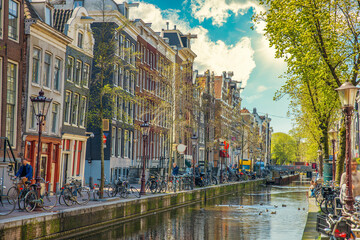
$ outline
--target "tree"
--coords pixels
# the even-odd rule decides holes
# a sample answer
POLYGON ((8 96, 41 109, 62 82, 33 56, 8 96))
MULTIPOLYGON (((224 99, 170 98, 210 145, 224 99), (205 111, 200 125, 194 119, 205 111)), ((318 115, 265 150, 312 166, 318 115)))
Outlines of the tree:
POLYGON ((129 113, 113 104, 119 99, 125 102, 135 102, 135 98, 125 91, 122 86, 117 86, 114 82, 114 75, 119 67, 128 69, 133 72, 137 70, 128 63, 136 53, 133 53, 131 48, 123 48, 124 59, 129 59, 129 61, 122 60, 119 56, 119 48, 118 39, 119 33, 125 29, 130 23, 124 18, 121 26, 117 26, 107 15, 108 10, 104 0, 99 2, 97 8, 102 14, 101 21, 92 24, 93 35, 95 40, 94 53, 94 61, 92 73, 92 78, 90 84, 90 90, 89 107, 87 115, 87 127, 92 130, 99 132, 100 138, 97 138, 100 151, 101 165, 101 173, 100 196, 102 199, 105 180, 104 165, 104 151, 102 137, 104 135, 103 122, 104 119, 111 119, 115 116, 121 116, 125 124, 131 124, 133 120, 129 113))
POLYGON ((279 132, 280 133, 276 133, 272 134, 272 143, 271 147, 273 155, 273 159, 276 160, 276 164, 282 165, 283 164, 294 162, 296 161, 296 143, 294 139, 290 136, 287 134, 279 132))
MULTIPOLYGON (((360 64, 360 44, 359 39, 360 29, 359 24, 360 6, 360 2, 355 0, 341 1, 333 1, 311 0, 300 1, 292 0, 287 1, 279 0, 261 0, 260 3, 266 6, 266 11, 254 17, 255 21, 266 20, 265 34, 270 41, 270 45, 276 48, 276 57, 282 57, 288 65, 288 72, 292 73, 296 73, 298 69, 305 69, 309 66, 313 66, 312 71, 318 68, 323 69, 316 74, 310 74, 310 76, 318 76, 318 80, 329 87, 329 94, 336 95, 334 89, 339 86, 345 81, 349 81, 356 86, 360 81, 358 77, 360 64)), ((341 152, 337 166, 337 176, 341 175, 342 168, 344 160, 344 156, 341 152)), ((321 130, 324 145, 327 141, 327 137, 325 131, 326 126, 322 126, 321 130)), ((342 136, 341 140, 342 150, 345 143, 345 139, 342 136)), ((303 74, 297 74, 299 77, 303 74)), ((335 100, 339 106, 338 100, 335 100)))

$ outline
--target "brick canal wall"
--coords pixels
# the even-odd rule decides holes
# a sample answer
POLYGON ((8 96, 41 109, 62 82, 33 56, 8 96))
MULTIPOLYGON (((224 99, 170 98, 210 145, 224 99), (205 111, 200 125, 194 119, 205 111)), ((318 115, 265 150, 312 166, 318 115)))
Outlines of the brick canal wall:
POLYGON ((163 211, 182 206, 204 201, 208 199, 256 188, 259 184, 265 184, 266 180, 257 180, 253 181, 241 182, 214 186, 184 192, 154 195, 148 195, 139 199, 123 200, 118 200, 109 202, 105 202, 101 205, 89 206, 82 206, 75 208, 71 208, 57 212, 46 212, 38 214, 12 218, 0 220, 0 239, 23 239, 46 238, 54 238, 82 231, 89 229, 93 230, 108 224, 117 223, 141 217, 149 214, 153 214, 159 211, 163 211))

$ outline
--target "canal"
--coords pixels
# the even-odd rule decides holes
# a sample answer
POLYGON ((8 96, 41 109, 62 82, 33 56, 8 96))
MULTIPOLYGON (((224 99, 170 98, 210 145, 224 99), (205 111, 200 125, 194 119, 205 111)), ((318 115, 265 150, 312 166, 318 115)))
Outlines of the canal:
MULTIPOLYGON (((261 186, 254 190, 212 199, 205 203, 192 205, 168 211, 155 214, 139 219, 116 225, 109 226, 90 232, 70 237, 74 239, 156 239, 162 240, 165 239, 263 239, 270 240, 293 239, 291 240, 301 239, 307 216, 307 199, 306 194, 308 187, 300 182, 296 182, 286 186, 261 186)), ((70 235, 63 238, 69 239, 70 235)))

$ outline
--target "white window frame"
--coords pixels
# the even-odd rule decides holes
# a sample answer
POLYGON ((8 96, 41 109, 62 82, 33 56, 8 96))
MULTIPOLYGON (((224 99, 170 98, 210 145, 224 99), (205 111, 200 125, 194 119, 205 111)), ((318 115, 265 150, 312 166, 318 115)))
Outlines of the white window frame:
MULTIPOLYGON (((11 125, 14 129, 13 130, 12 137, 13 142, 10 141, 12 147, 16 148, 16 143, 17 129, 17 125, 18 103, 18 91, 19 73, 19 63, 9 60, 8 61, 7 65, 12 64, 14 64, 16 67, 16 74, 14 86, 15 90, 14 103, 14 117, 13 121, 11 125)), ((6 74, 6 81, 8 81, 8 71, 6 74)), ((5 134, 7 137, 7 129, 5 129, 5 134)), ((7 100, 6 99, 6 109, 8 104, 7 100)), ((7 121, 7 116, 5 117, 6 121, 7 121)), ((7 68, 8 69, 9 69, 8 65, 7 68)), ((7 93, 7 88, 6 91, 7 93)), ((7 112, 6 115, 8 114, 7 112)))
POLYGON ((117 135, 117 156, 120 157, 121 157, 122 149, 121 145, 122 143, 122 129, 120 128, 118 128, 117 135))
POLYGON ((75 75, 74 82, 76 86, 80 86, 82 82, 82 66, 83 62, 81 60, 77 59, 76 61, 75 68, 75 75), (77 67, 77 65, 78 67, 78 62, 80 67, 79 72, 77 67), (77 82, 78 77, 79 79, 77 82))
POLYGON ((53 88, 54 90, 59 92, 61 91, 62 75, 62 59, 58 57, 55 58, 54 69, 54 74, 52 79, 54 80, 53 83, 53 88), (55 88, 56 76, 56 69, 58 69, 58 89, 55 88), (58 65, 58 68, 56 68, 56 65, 58 65))
POLYGON ((115 154, 116 150, 115 152, 116 148, 115 150, 116 144, 116 127, 112 127, 111 138, 111 156, 114 157, 115 157, 115 154))
POLYGON ((60 104, 56 102, 53 102, 52 105, 52 112, 51 110, 52 117, 51 128, 50 132, 56 134, 58 133, 59 125, 60 106, 60 104), (55 123, 55 132, 54 129, 54 111, 53 109, 56 105, 57 107, 57 109, 55 123))
POLYGON ((75 58, 71 56, 68 56, 66 60, 66 65, 67 71, 66 80, 70 82, 74 82, 74 72, 75 62, 75 58), (71 60, 72 58, 72 64, 71 69, 68 64, 70 58, 71 60), (68 78, 69 73, 69 69, 71 73, 70 78, 68 78))
POLYGON ((70 91, 66 91, 65 93, 64 110, 64 123, 67 124, 71 124, 71 115, 72 115, 71 111, 72 99, 72 92, 70 91), (68 93, 69 95, 69 103, 67 107, 66 105, 66 98, 68 93), (66 119, 66 112, 68 112, 68 119, 66 119))
POLYGON ((0 0, 1 7, 0 10, 0 39, 3 39, 3 35, 4 23, 4 4, 3 0, 0 0))
MULTIPOLYGON (((18 43, 19 43, 20 26, 20 17, 21 19, 20 12, 20 2, 15 0, 10 0, 9 2, 9 6, 8 17, 9 19, 10 11, 10 1, 12 1, 16 3, 17 3, 17 31, 16 35, 17 33, 17 38, 14 39, 10 37, 9 33, 8 36, 9 34, 8 39, 9 39, 18 43)), ((9 30, 9 25, 10 21, 8 19, 8 28, 9 30)))
POLYGON ((78 93, 74 93, 73 96, 73 100, 71 106, 71 125, 74 126, 78 126, 78 118, 79 120, 78 116, 79 110, 80 99, 80 95, 78 93), (75 99, 78 98, 77 105, 76 104, 76 109, 73 109, 74 106, 72 105, 75 103, 75 99), (75 122, 74 120, 73 116, 76 115, 75 116, 75 122), (74 113, 76 114, 73 114, 75 115, 72 114, 74 113))
POLYGON ((89 88, 90 71, 90 65, 86 63, 84 63, 83 70, 82 69, 83 73, 82 82, 82 86, 86 88, 89 88), (87 75, 83 74, 85 73, 85 69, 89 69, 87 71, 87 75), (84 84, 85 83, 87 84, 84 84))
POLYGON ((79 115, 79 126, 83 128, 85 128, 86 119, 87 103, 87 98, 86 96, 82 96, 81 98, 81 102, 79 112, 80 110, 79 115), (83 117, 82 122, 81 121, 81 116, 83 117))
POLYGON ((44 74, 43 80, 43 84, 42 84, 44 88, 50 89, 51 88, 52 78, 52 58, 53 56, 51 52, 45 51, 44 56, 44 60, 43 64, 44 70, 43 74, 44 74), (50 60, 48 68, 49 69, 46 68, 47 64, 45 62, 47 54, 50 58, 48 59, 50 60), (46 82, 48 82, 48 85, 45 85, 46 82), (48 73, 47 72, 48 69, 48 73))

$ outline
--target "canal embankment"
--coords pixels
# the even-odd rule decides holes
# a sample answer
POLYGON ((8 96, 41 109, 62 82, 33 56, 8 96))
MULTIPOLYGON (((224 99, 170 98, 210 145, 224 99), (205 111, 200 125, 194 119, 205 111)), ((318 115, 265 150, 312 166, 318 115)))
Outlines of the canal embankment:
POLYGON ((37 239, 54 238, 75 233, 89 229, 93 230, 104 226, 132 220, 138 218, 159 212, 168 210, 200 202, 204 202, 209 199, 254 189, 265 182, 264 178, 259 180, 231 183, 201 188, 189 191, 145 196, 139 199, 124 200, 124 199, 108 202, 104 202, 100 205, 90 206, 81 206, 74 208, 66 209, 54 212, 46 212, 30 215, 19 216, 0 220, 0 239, 37 239))
POLYGON ((316 202, 315 198, 308 198, 309 205, 308 208, 308 214, 306 223, 303 234, 302 239, 303 240, 310 240, 319 239, 320 234, 316 231, 317 215, 318 214, 320 209, 316 204, 316 202))

